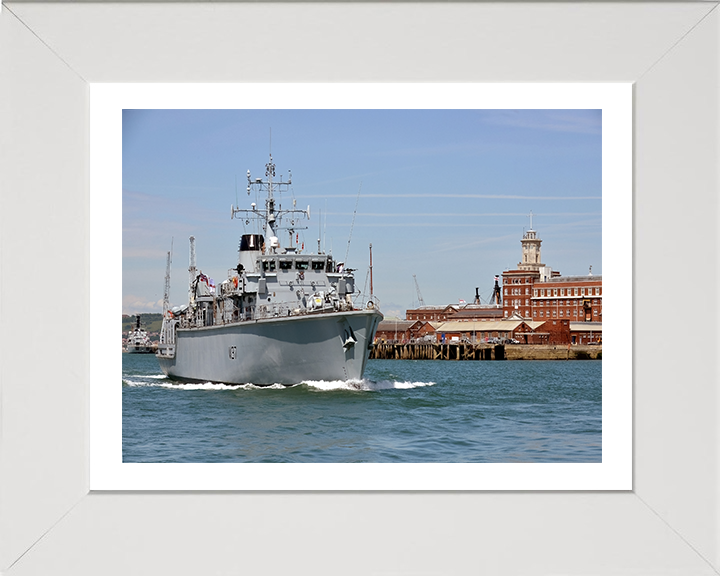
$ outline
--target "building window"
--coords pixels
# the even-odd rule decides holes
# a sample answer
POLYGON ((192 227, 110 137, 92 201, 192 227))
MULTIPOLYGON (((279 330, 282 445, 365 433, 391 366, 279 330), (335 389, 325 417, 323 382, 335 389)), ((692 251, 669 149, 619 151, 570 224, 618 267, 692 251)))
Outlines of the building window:
POLYGON ((578 313, 577 309, 575 309, 573 315, 576 316, 578 315, 578 313))
POLYGON ((564 315, 564 311, 562 310, 560 310, 560 317, 563 317, 564 315))
POLYGON ((538 311, 536 310, 533 311, 533 316, 536 317, 537 317, 538 313, 538 311))
POLYGON ((557 310, 553 310, 553 317, 556 317, 557 316, 556 311, 557 310))
POLYGON ((557 296, 557 289, 553 289, 553 296, 557 296))
POLYGON ((578 296, 578 288, 574 288, 574 295, 577 296, 578 296))

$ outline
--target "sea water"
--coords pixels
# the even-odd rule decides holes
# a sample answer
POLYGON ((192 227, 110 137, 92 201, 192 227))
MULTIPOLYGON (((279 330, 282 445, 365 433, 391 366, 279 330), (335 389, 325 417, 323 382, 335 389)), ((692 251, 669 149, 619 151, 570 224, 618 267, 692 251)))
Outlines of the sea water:
POLYGON ((352 463, 427 463, 602 462, 602 416, 601 405, 602 361, 455 361, 369 360, 363 381, 306 382, 293 386, 226 385, 219 383, 179 383, 164 377, 154 356, 123 354, 122 396, 123 406, 123 462, 352 463))

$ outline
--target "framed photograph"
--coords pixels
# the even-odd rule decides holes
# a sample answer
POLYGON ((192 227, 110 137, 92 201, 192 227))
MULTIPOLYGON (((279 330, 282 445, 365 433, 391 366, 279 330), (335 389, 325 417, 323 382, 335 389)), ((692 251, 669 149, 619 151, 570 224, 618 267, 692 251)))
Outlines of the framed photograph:
MULTIPOLYGON (((171 571, 331 573, 352 549, 347 534, 370 534, 381 544, 349 570, 359 574, 461 573, 479 569, 492 572, 714 574, 720 565, 716 521, 717 477, 713 464, 717 449, 713 333, 688 333, 684 277, 675 270, 681 262, 694 271, 714 266, 714 210, 717 187, 717 14, 712 3, 533 5, 318 4, 136 5, 10 3, 0 13, 1 72, 9 89, 2 105, 3 241, 3 309, 3 490, 14 497, 3 499, 0 570, 27 575, 53 569, 80 574, 111 570, 171 571), (447 470, 428 464, 207 464, 224 470, 208 475, 201 464, 122 462, 117 376, 120 372, 116 317, 120 314, 121 202, 122 108, 304 108, 288 103, 283 87, 308 108, 406 109, 481 108, 606 108, 606 104, 571 105, 557 94, 588 89, 621 94, 619 108, 621 139, 613 143, 603 123, 603 272, 614 296, 604 304, 619 317, 606 320, 603 367, 603 460, 595 464, 507 464, 514 469, 497 474, 486 464, 458 464, 447 470), (320 534, 333 551, 323 558, 303 556, 296 538, 287 557, 265 563, 277 533, 320 534), (626 159, 630 91, 632 95, 632 200, 625 171, 617 182, 604 168, 614 153, 626 159), (50 288, 22 306, 10 306, 19 279, 38 278, 50 288), (276 35, 265 53, 255 51, 264 34, 249 22, 271 22, 276 35), (177 544, 188 530, 197 536, 193 549, 177 544), (482 85, 498 98, 476 106, 482 85), (373 42, 352 42, 350 31, 372 35, 373 42), (423 91, 414 107, 407 104, 412 89, 423 91), (107 151, 110 165, 95 163, 107 151), (221 96, 246 103, 232 107, 221 96)), ((696 314, 714 314, 715 302, 702 302, 696 314)))
MULTIPOLYGON (((593 238, 586 247, 607 263, 607 271, 596 266, 607 282, 602 313, 608 319, 604 341, 626 341, 625 349, 632 345, 619 335, 612 318, 631 318, 630 301, 606 296, 617 291, 615 279, 631 277, 631 254, 622 247, 631 244, 631 85, 91 85, 91 292, 103 295, 92 301, 100 308, 91 312, 91 489, 227 489, 286 490, 278 468, 288 468, 296 490, 631 489, 631 366, 611 353, 610 360, 565 365, 582 372, 561 374, 556 364, 510 364, 493 377, 490 366, 476 364, 472 373, 435 384, 433 369, 451 370, 449 365, 368 362, 368 377, 310 376, 292 381, 310 357, 322 358, 323 370, 333 370, 335 337, 322 348, 305 332, 295 338, 287 336, 304 317, 312 321, 313 331, 322 317, 296 297, 296 290, 312 290, 308 282, 315 277, 324 286, 322 275, 308 271, 307 282, 281 270, 297 254, 301 265, 308 258, 332 257, 333 237, 344 240, 334 256, 337 267, 348 261, 348 268, 365 264, 346 239, 353 228, 355 242, 375 244, 375 296, 403 302, 401 260, 411 266, 426 267, 451 231, 466 227, 466 234, 484 236, 485 243, 501 228, 506 208, 533 201, 556 207, 544 210, 560 236, 583 242, 579 230, 593 238), (289 377, 288 384, 299 384, 291 392, 293 418, 277 414, 281 385, 258 391, 253 379, 266 376, 257 368, 250 379, 234 382, 232 372, 202 382, 204 376, 226 361, 215 359, 212 365, 182 367, 188 344, 178 341, 176 356, 158 360, 139 355, 118 355, 110 325, 105 318, 109 302, 123 301, 137 307, 142 297, 149 303, 161 294, 165 252, 157 246, 156 231, 164 226, 180 231, 188 213, 194 258, 196 237, 200 256, 224 252, 219 244, 208 250, 208 228, 195 220, 205 206, 216 206, 206 219, 217 233, 221 226, 226 225, 225 245, 237 245, 238 227, 256 236, 279 235, 283 248, 266 248, 259 257, 269 259, 269 268, 261 273, 268 286, 266 299, 253 284, 253 262, 240 253, 245 269, 227 278, 241 278, 249 299, 258 298, 258 307, 244 311, 253 326, 262 326, 262 308, 279 304, 281 313, 268 312, 268 330, 286 317, 275 347, 264 333, 255 333, 253 337, 262 344, 252 356, 281 354, 284 366, 300 341, 307 341, 287 376, 272 373, 266 385, 289 377), (180 164, 193 164, 191 180, 202 168, 202 152, 219 144, 207 142, 209 125, 217 138, 240 145, 241 134, 253 139, 270 135, 250 133, 263 116, 284 124, 275 126, 275 156, 289 146, 279 141, 282 132, 290 142, 297 131, 303 135, 297 142, 301 149, 313 146, 321 170, 312 179, 337 178, 331 164, 343 162, 326 148, 331 129, 348 128, 346 148, 357 157, 347 164, 357 170, 357 158, 377 155, 367 160, 368 200, 352 191, 345 229, 332 226, 326 248, 308 245, 320 232, 312 230, 312 238, 299 220, 308 217, 311 208, 289 214, 298 219, 288 240, 282 223, 273 224, 273 232, 253 222, 265 207, 265 198, 253 196, 253 209, 225 225, 226 210, 202 184, 194 191, 187 178, 173 184, 173 174, 149 175, 166 155, 151 141, 162 138, 163 125, 174 134, 173 141, 185 137, 181 133, 198 130, 187 142, 206 141, 186 158, 167 150, 180 164), (221 405, 204 415, 198 404, 185 426, 182 407, 193 396, 202 404, 200 386, 210 392, 207 400, 224 388, 227 397, 243 404, 244 424, 228 413, 226 421, 221 405), (439 403, 436 422, 427 421, 410 439, 409 432, 396 436, 394 430, 409 429, 421 424, 406 402, 439 403), (462 171, 454 157, 466 155, 465 171, 455 176, 466 180, 467 188, 459 195, 442 183, 447 177, 432 185, 433 172, 462 171), (184 435, 193 420, 223 421, 221 437, 208 444, 207 437, 194 448, 192 437, 205 438, 208 433, 192 427, 196 432, 184 435), (330 392, 338 425, 326 427, 321 414, 331 406, 317 407, 319 390, 352 388, 349 396, 330 392), (583 393, 574 403, 576 389, 556 390, 560 398, 544 400, 540 391, 553 379, 582 383, 583 393), (488 155, 508 169, 500 174, 486 168, 491 185, 470 182, 488 155), (409 212, 431 210, 433 222, 447 221, 445 231, 408 225, 423 216, 406 217, 409 212), (410 162, 435 162, 433 170, 414 169, 424 175, 420 179, 397 165, 397 154, 410 159, 410 162), (123 360, 121 397, 105 382, 108 368, 123 360), (436 205, 462 204, 461 213, 471 210, 476 214, 466 220, 457 211, 423 205, 423 196, 433 195, 436 205), (171 418, 165 425, 142 416, 158 402, 171 418), (543 365, 546 377, 537 376, 539 389, 534 393, 519 390, 543 365), (422 236, 416 255, 401 243, 409 231, 422 236), (531 417, 522 400, 509 401, 507 395, 537 394, 529 401, 539 414, 531 417), (289 277, 294 285, 289 300, 297 310, 283 310, 283 285, 289 277), (395 146, 387 150, 392 166, 376 153, 383 142, 395 137, 395 146), (601 249, 601 224, 613 231, 613 242, 601 249), (392 228, 385 228, 378 212, 395 209, 392 228), (193 474, 176 475, 174 463, 193 463, 193 474), (386 180, 401 177, 403 184, 384 185, 372 172, 384 170, 386 180), (372 217, 365 217, 368 210, 352 211, 352 203, 373 202, 372 217), (577 164, 585 163, 584 176, 587 178, 579 191, 576 174, 577 164), (554 186, 553 191, 538 194, 544 173, 554 186), (151 263, 145 256, 154 244, 156 274, 147 273, 151 263), (404 380, 382 375, 405 368, 404 380), (501 387, 496 397, 481 389, 492 384, 501 387), (117 207, 118 183, 123 181, 122 210, 117 207), (519 169, 522 184, 507 170, 524 163, 519 169), (555 213, 572 202, 585 208, 555 213), (126 287, 120 299, 107 286, 126 287), (122 237, 124 256, 121 263, 115 257, 122 237), (496 201, 487 218, 480 206, 496 201), (488 426, 477 427, 467 421, 488 419, 488 426), (512 187, 525 186, 527 195, 511 193, 512 187), (389 423, 383 434, 378 433, 379 418, 389 423), (375 140, 360 127, 374 125, 375 140), (159 370, 166 363, 175 384, 159 370), (512 446, 504 447, 501 437, 510 433, 512 446), (576 419, 580 430, 569 431, 569 420, 576 419), (351 424, 360 416, 374 425, 351 424), (477 128, 463 137, 462 129, 474 124, 477 128), (401 403, 390 409, 389 400, 395 395, 401 403), (164 181, 147 189, 142 181, 164 181), (514 382, 507 389, 500 384, 504 377, 514 382), (378 388, 400 388, 406 392, 393 393, 378 388), (406 185, 411 193, 391 193, 406 185), (165 430, 154 440, 153 427, 165 430), (492 137, 481 138, 478 131, 492 132, 492 137), (436 151, 445 145, 454 155, 436 151), (466 397, 465 384, 476 389, 466 397), (506 371, 527 367, 513 376, 506 371), (600 391, 601 382, 615 382, 600 391), (557 412, 558 423, 547 422, 557 412), (177 437, 179 451, 170 447, 177 437), (522 172, 536 175, 526 181, 522 172), (385 410, 397 411, 393 420, 385 410), (260 419, 257 430, 249 422, 260 419), (269 393, 274 409, 266 405, 269 393), (269 425, 273 439, 265 435, 269 425), (314 423, 303 429, 304 420, 314 423)), ((204 306, 198 287, 188 301, 184 257, 175 255, 175 301, 163 306, 179 327, 202 324, 192 340, 224 333, 229 343, 237 322, 218 310, 229 307, 236 287, 221 284, 224 270, 198 258, 193 275, 203 279, 201 268, 218 280, 208 279, 213 312, 202 322, 182 309, 204 306)), ((293 205, 324 191, 330 203, 325 219, 338 217, 338 185, 311 188, 298 184, 296 175, 284 178, 293 182, 291 191, 273 190, 272 202, 279 221, 292 192, 293 205)), ((471 269, 482 268, 482 254, 473 256, 469 245, 455 263, 455 289, 474 280, 471 269)), ((226 363, 234 371, 255 343, 246 339, 229 353, 226 363)), ((443 252, 442 259, 435 257, 437 283, 452 273, 441 260, 451 259, 455 250, 443 252)), ((365 301, 359 304, 363 270, 354 274, 358 290, 352 308, 366 311, 365 301)), ((239 203, 232 210, 235 217, 243 199, 232 193, 232 170, 224 198, 239 203)), ((283 183, 271 155, 265 176, 283 183)), ((495 248, 507 257, 520 259, 519 250, 495 248)), ((332 327, 339 322, 335 308, 327 318, 332 327)), ((257 178, 251 176, 245 186, 252 194, 257 178)), ((367 300, 384 312, 383 299, 367 300)), ((386 313, 404 317, 406 306, 386 313)), ((363 343, 363 323, 354 327, 363 343)), ((228 266, 237 264, 232 246, 228 266)), ((215 164, 219 151, 208 154, 215 164)), ((155 305, 146 304, 143 311, 152 311, 155 305)), ((567 240, 555 241, 559 249, 567 240)), ((452 238, 451 249, 461 238, 452 238)), ((543 323, 527 320, 537 328, 543 323)))

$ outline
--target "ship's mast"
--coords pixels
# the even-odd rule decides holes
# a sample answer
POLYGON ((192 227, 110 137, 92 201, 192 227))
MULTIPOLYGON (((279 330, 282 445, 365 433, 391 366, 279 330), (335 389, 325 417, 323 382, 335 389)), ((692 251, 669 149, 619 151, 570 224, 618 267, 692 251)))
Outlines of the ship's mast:
POLYGON ((189 269, 188 267, 189 274, 188 297, 188 302, 191 302, 193 297, 192 290, 192 285, 197 275, 196 267, 195 236, 189 236, 189 269))
POLYGON ((268 238, 277 237, 275 230, 275 202, 273 192, 274 192, 272 179, 275 174, 275 165, 272 160, 272 156, 270 153, 270 160, 266 165, 266 170, 265 174, 267 179, 268 197, 266 201, 267 213, 267 222, 266 235, 268 238))
POLYGON ((163 304, 163 317, 166 317, 169 309, 170 282, 171 265, 172 245, 172 241, 171 240, 171 250, 167 254, 166 272, 165 277, 165 282, 163 304))
MULTIPOLYGON (((309 219, 310 215, 310 206, 305 210, 297 210, 293 201, 293 208, 289 210, 283 210, 280 205, 276 205, 275 191, 280 191, 284 185, 287 189, 292 183, 292 175, 290 171, 288 181, 284 183, 281 178, 279 182, 274 181, 275 175, 275 165, 270 153, 270 159, 266 165, 265 180, 258 178, 253 179, 249 170, 247 172, 248 183, 247 190, 249 196, 253 188, 266 192, 265 210, 258 210, 253 202, 251 210, 242 209, 231 206, 231 219, 238 215, 248 223, 250 219, 258 219, 264 221, 266 241, 271 252, 275 252, 280 246, 277 235, 283 215, 292 215, 303 216, 309 219)), ((291 222, 291 226, 287 228, 290 234, 292 243, 292 235, 296 229, 294 216, 291 222)))
POLYGON ((372 244, 369 245, 370 263, 369 269, 370 279, 370 293, 371 299, 373 296, 373 272, 372 251, 372 244))

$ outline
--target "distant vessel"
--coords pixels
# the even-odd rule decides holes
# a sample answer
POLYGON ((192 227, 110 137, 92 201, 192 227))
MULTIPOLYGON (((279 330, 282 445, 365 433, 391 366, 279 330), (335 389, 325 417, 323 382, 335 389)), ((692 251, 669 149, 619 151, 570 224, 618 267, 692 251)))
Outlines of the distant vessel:
POLYGON ((139 313, 137 316, 137 323, 135 329, 129 333, 126 343, 126 349, 128 353, 150 353, 154 351, 147 333, 141 326, 141 319, 139 313))
POLYGON ((265 209, 259 209, 254 202, 249 210, 231 206, 231 218, 260 221, 265 234, 243 234, 240 240, 238 262, 218 288, 196 268, 194 238, 190 237, 190 284, 187 304, 169 309, 170 264, 172 256, 168 252, 162 329, 156 356, 163 372, 169 377, 181 380, 263 385, 281 384, 290 385, 306 381, 358 380, 362 378, 378 324, 382 318, 377 300, 373 296, 356 307, 352 300, 356 290, 353 271, 320 250, 320 240, 317 253, 305 253, 296 234, 298 220, 309 217, 311 210, 296 210, 294 199, 292 209, 282 209, 274 193, 291 184, 291 180, 275 182, 275 167, 271 154, 265 173, 266 179, 248 177, 248 194, 253 190, 267 194, 265 209), (289 244, 282 248, 278 235, 284 217, 288 221, 289 244))

